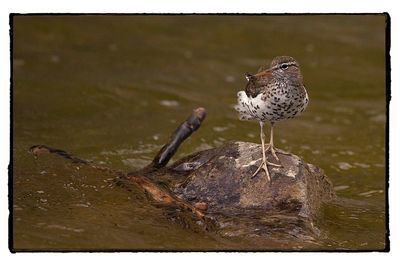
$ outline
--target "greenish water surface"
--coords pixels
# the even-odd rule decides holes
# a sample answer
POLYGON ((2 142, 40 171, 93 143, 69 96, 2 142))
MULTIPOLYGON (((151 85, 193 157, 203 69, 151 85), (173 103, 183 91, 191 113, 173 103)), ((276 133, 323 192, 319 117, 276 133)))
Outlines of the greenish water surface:
POLYGON ((344 16, 340 15, 298 16, 187 16, 17 16, 13 18, 13 149, 13 245, 17 250, 146 249, 162 250, 337 249, 383 249, 385 245, 385 200, 386 192, 385 155, 386 95, 385 82, 385 15, 344 16), (321 239, 310 246, 277 239, 223 238, 215 233, 195 232, 171 221, 164 216, 162 209, 151 205, 141 191, 129 192, 112 184, 112 175, 77 167, 57 157, 49 156, 35 160, 27 151, 32 144, 44 144, 69 151, 81 157, 124 171, 136 170, 148 164, 178 124, 197 106, 206 107, 208 115, 201 128, 184 143, 175 156, 174 160, 196 151, 218 146, 228 141, 249 141, 259 143, 258 123, 239 121, 233 107, 236 101, 236 93, 245 87, 244 72, 255 72, 277 55, 291 55, 299 61, 310 98, 309 106, 301 117, 275 125, 275 146, 300 156, 323 169, 329 177, 343 203, 325 207, 320 221, 321 239))

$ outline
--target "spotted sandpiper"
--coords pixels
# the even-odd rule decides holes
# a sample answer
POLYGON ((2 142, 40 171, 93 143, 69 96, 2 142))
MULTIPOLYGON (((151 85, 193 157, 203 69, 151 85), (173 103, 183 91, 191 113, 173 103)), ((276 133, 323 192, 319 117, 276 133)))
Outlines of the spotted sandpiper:
POLYGON ((298 62, 293 58, 289 56, 278 56, 273 59, 269 68, 259 70, 255 75, 246 73, 247 84, 244 91, 238 92, 238 103, 234 108, 239 112, 241 120, 254 120, 259 121, 261 130, 260 135, 262 146, 262 162, 252 176, 253 178, 262 168, 265 172, 268 180, 271 180, 267 165, 281 167, 281 165, 267 161, 266 155, 266 151, 270 151, 273 157, 280 163, 280 161, 275 152, 281 152, 274 147, 273 136, 273 127, 276 122, 288 119, 293 118, 303 112, 309 101, 308 95, 304 85, 298 62), (263 130, 265 122, 270 122, 270 142, 266 147, 265 143, 265 136, 263 130))

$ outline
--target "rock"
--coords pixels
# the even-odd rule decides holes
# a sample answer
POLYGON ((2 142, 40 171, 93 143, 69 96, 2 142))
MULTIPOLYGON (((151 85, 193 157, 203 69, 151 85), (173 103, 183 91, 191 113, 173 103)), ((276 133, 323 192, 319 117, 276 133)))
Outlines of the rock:
MULTIPOLYGON (((169 183, 172 190, 177 196, 195 206, 200 203, 207 205, 207 215, 215 214, 229 216, 240 214, 246 211, 247 215, 252 214, 256 217, 261 214, 268 215, 268 219, 262 224, 265 229, 269 220, 273 228, 277 226, 276 220, 280 221, 280 227, 283 219, 299 223, 298 227, 304 230, 305 226, 314 226, 318 215, 320 206, 324 203, 331 201, 335 198, 335 193, 329 180, 321 169, 306 162, 296 155, 277 153, 283 167, 269 167, 271 179, 270 182, 262 171, 252 178, 253 174, 261 161, 261 145, 245 142, 231 142, 219 147, 195 153, 176 162, 160 175, 160 179, 164 176, 172 178, 178 174, 180 179, 174 182, 170 179, 169 183)), ((229 235, 240 235, 244 233, 248 234, 251 229, 237 231, 241 222, 235 222, 234 234, 229 230, 229 235)), ((271 155, 267 156, 269 161, 276 162, 271 155)), ((226 219, 217 216, 217 221, 226 219)), ((294 231, 294 229, 286 229, 286 232, 294 231)), ((258 221, 257 223, 257 229, 261 229, 258 221)), ((315 228, 311 232, 316 232, 315 228)))

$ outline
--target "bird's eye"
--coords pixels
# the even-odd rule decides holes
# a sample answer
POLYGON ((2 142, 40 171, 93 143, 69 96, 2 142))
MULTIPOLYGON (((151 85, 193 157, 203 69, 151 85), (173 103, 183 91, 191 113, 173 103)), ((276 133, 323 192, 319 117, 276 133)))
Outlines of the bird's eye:
POLYGON ((283 64, 279 67, 282 69, 287 69, 288 67, 288 65, 287 64, 283 64))

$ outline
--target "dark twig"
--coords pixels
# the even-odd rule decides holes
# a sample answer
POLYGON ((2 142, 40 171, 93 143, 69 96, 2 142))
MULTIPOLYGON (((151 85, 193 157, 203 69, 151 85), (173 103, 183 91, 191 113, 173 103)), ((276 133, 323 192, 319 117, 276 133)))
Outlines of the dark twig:
POLYGON ((33 154, 36 157, 41 154, 52 153, 60 156, 73 161, 75 163, 77 163, 88 164, 89 162, 85 160, 81 159, 70 154, 63 150, 57 149, 44 145, 35 145, 31 147, 30 146, 29 152, 33 154))
POLYGON ((163 146, 158 153, 149 166, 156 168, 160 168, 164 167, 175 153, 179 147, 182 142, 187 138, 196 130, 200 127, 202 121, 205 119, 206 113, 205 109, 200 107, 200 108, 195 109, 189 117, 173 132, 168 143, 163 146))

